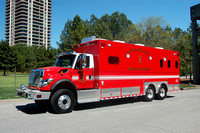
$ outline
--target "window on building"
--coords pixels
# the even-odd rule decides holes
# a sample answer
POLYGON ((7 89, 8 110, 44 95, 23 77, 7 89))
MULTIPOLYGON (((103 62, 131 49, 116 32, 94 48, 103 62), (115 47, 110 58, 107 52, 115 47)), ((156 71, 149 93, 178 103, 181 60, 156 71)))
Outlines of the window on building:
POLYGON ((109 56, 108 59, 108 63, 111 64, 119 64, 119 57, 113 56, 109 56))
POLYGON ((160 62, 160 67, 163 68, 163 59, 161 59, 160 62))
POLYGON ((168 68, 172 67, 171 66, 170 64, 171 64, 169 59, 168 61, 168 68))

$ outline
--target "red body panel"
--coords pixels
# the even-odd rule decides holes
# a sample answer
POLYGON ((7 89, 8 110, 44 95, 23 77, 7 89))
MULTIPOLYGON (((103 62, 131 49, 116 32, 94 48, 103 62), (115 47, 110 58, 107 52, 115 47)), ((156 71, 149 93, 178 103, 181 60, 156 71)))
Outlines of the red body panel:
MULTIPOLYGON (((94 55, 94 79, 95 77, 94 87, 98 88, 101 87, 102 89, 111 88, 118 88, 134 86, 138 86, 142 87, 145 82, 151 82, 168 81, 168 84, 179 84, 179 66, 176 67, 176 61, 179 62, 179 53, 175 51, 165 50, 163 49, 136 45, 132 44, 123 43, 104 40, 99 40, 88 43, 88 45, 83 44, 79 44, 74 46, 74 50, 78 53, 89 53, 94 55), (109 64, 109 56, 119 57, 119 64, 109 64), (163 61, 163 68, 160 67, 160 62, 161 58, 163 61), (170 67, 168 67, 168 62, 170 62, 170 67)), ((141 94, 144 94, 143 89, 141 89, 141 94)))

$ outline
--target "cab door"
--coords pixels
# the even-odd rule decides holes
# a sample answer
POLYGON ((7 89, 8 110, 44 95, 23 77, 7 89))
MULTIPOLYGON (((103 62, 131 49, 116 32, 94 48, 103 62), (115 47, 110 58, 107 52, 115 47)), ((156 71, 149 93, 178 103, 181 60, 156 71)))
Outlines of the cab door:
POLYGON ((79 89, 85 89, 92 88, 94 84, 93 71, 93 66, 91 64, 91 60, 92 60, 91 56, 89 56, 85 54, 80 54, 78 57, 74 70, 72 74, 72 79, 75 84, 78 90, 79 89))

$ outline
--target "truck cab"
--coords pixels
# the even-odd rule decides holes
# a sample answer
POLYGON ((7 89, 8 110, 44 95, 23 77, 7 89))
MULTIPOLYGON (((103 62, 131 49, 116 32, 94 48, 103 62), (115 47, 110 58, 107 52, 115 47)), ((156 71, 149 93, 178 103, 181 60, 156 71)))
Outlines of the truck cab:
POLYGON ((93 73, 94 65, 93 56, 92 54, 78 53, 72 51, 70 52, 64 52, 57 55, 55 66, 42 68, 31 70, 29 77, 29 82, 28 86, 24 85, 21 85, 21 89, 17 89, 17 94, 26 98, 29 99, 35 100, 35 102, 39 105, 47 104, 48 103, 52 104, 54 111, 58 113, 68 112, 75 105, 78 98, 78 94, 77 90, 80 89, 88 89, 93 88, 94 84, 94 77, 93 73), (68 89, 67 91, 65 90, 68 89), (56 92, 56 97, 55 95, 56 92))

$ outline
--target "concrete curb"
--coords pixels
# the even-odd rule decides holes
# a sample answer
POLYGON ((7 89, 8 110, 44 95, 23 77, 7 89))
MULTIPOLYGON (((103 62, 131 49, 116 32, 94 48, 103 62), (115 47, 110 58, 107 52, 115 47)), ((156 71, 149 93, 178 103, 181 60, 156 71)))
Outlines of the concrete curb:
POLYGON ((28 101, 28 99, 20 98, 22 99, 4 99, 0 100, 0 103, 8 103, 21 102, 28 101))

